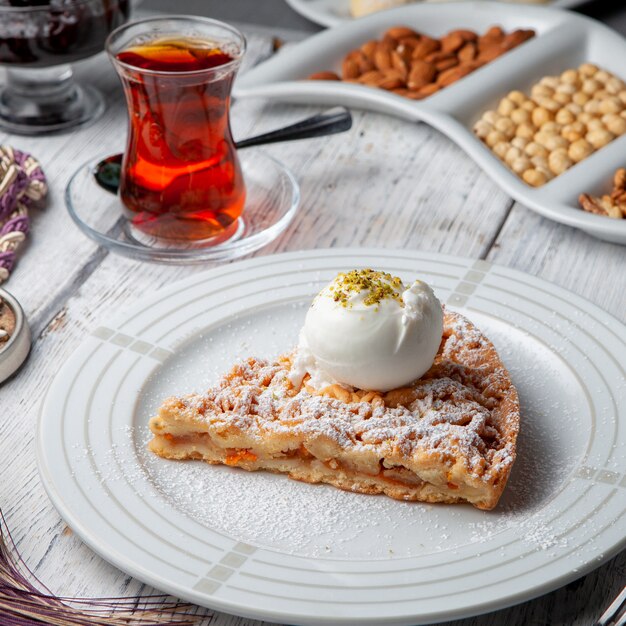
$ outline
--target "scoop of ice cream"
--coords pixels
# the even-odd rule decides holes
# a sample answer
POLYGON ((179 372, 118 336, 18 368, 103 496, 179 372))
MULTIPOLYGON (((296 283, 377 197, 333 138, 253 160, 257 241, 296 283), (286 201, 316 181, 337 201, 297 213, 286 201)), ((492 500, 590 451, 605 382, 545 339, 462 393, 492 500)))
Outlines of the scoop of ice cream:
POLYGON ((443 308, 428 284, 418 280, 407 288, 399 278, 386 273, 368 269, 341 273, 317 295, 307 313, 292 371, 293 377, 301 379, 307 372, 311 377, 310 384, 317 389, 332 383, 340 383, 367 390, 385 391, 406 385, 423 375, 431 366, 440 344, 443 330, 443 308))

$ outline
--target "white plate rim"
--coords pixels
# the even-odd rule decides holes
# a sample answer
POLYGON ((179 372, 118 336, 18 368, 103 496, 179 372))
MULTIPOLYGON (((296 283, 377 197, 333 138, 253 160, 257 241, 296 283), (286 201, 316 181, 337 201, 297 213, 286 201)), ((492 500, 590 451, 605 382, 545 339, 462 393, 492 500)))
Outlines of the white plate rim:
MULTIPOLYGON (((321 26, 328 27, 332 27, 345 22, 347 20, 326 11, 317 9, 309 0, 284 0, 296 13, 321 26)), ((568 8, 573 8, 585 3, 586 0, 548 0, 545 6, 549 7, 568 8)), ((345 0, 346 7, 348 8, 349 0, 345 0)))
MULTIPOLYGON (((47 455, 43 427, 46 416, 54 402, 54 390, 75 357, 86 351, 86 346, 81 346, 58 373, 48 390, 41 406, 37 429, 37 460, 41 478, 47 493, 62 516, 84 541, 98 554, 121 569, 146 582, 180 597, 213 608, 257 619, 280 620, 301 624, 362 623, 378 623, 361 619, 357 623, 349 618, 336 618, 329 621, 316 619, 309 614, 286 613, 278 608, 268 611, 241 606, 212 597, 208 599, 185 586, 177 584, 124 558, 112 556, 106 541, 99 537, 81 518, 81 514, 67 504, 57 483, 47 455)), ((441 254, 379 249, 330 249, 326 250, 308 250, 257 258, 232 264, 223 268, 222 272, 246 273, 258 266, 279 261, 299 263, 318 260, 326 254, 342 259, 357 257, 355 265, 370 264, 376 260, 402 257, 409 260, 421 261, 425 258, 460 263, 470 273, 493 271, 506 277, 521 280, 522 284, 539 286, 573 303, 579 304, 602 320, 616 337, 623 335, 626 344, 626 329, 619 321, 584 299, 548 282, 516 270, 482 261, 441 254)), ((459 611, 444 610, 437 614, 427 614, 428 622, 465 617, 498 609, 527 600, 557 588, 599 566, 623 548, 626 543, 625 537, 608 550, 604 550, 596 559, 591 559, 575 573, 568 571, 553 579, 551 584, 515 592, 503 599, 473 603, 472 608, 459 611)), ((142 303, 148 307, 153 302, 166 299, 175 293, 208 277, 214 278, 214 272, 208 272, 185 279, 150 296, 142 303)), ((422 623, 423 616, 410 615, 392 616, 386 623, 397 624, 422 623)), ((117 317, 120 323, 124 322, 132 311, 117 317)), ((116 321, 107 325, 115 329, 116 321)), ((621 482, 626 487, 626 478, 621 482)))
MULTIPOLYGON (((539 37, 480 69, 439 93, 423 101, 416 102, 384 91, 355 84, 324 81, 282 80, 279 75, 297 63, 294 59, 313 58, 316 51, 338 46, 339 42, 359 32, 381 32, 393 24, 410 22, 419 23, 421 13, 440 13, 451 12, 460 19, 478 6, 488 9, 491 23, 507 16, 514 16, 520 5, 480 0, 469 2, 422 3, 406 5, 340 24, 314 35, 291 47, 287 56, 280 53, 261 63, 237 79, 232 93, 238 98, 261 97, 283 101, 332 104, 384 112, 414 122, 425 122, 446 135, 468 154, 495 183, 515 200, 546 218, 582 230, 595 237, 615 243, 626 244, 626 220, 613 219, 589 213, 563 199, 572 186, 578 188, 581 174, 603 170, 607 182, 616 167, 602 166, 603 162, 611 159, 623 164, 622 157, 626 136, 619 137, 608 145, 540 188, 533 188, 526 184, 492 153, 467 126, 448 112, 448 99, 458 101, 469 88, 473 91, 470 97, 475 97, 475 90, 485 88, 487 77, 491 85, 496 72, 503 74, 503 62, 512 61, 522 68, 526 62, 523 54, 525 47, 538 44, 539 37)), ((626 40, 609 27, 589 17, 561 9, 541 6, 524 6, 524 18, 538 22, 545 20, 558 25, 560 29, 579 28, 591 35, 595 34, 606 48, 612 47, 626 55, 626 40)), ((583 186, 581 192, 590 190, 583 186)))

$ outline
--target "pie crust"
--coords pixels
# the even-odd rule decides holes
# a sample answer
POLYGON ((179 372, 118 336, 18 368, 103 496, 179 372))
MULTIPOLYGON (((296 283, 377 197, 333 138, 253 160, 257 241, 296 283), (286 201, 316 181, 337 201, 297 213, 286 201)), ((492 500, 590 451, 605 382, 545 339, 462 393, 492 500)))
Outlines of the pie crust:
POLYGON ((250 471, 263 470, 288 474, 290 478, 310 483, 325 483, 354 492, 386 495, 400 500, 451 503, 468 502, 481 510, 495 507, 504 489, 515 458, 519 421, 518 395, 493 345, 464 316, 445 310, 442 343, 430 371, 406 388, 380 393, 333 385, 318 391, 308 386, 306 378, 298 388, 289 381, 292 354, 283 356, 272 362, 252 358, 237 364, 218 384, 206 393, 167 398, 149 425, 154 436, 148 449, 166 459, 201 459, 209 463, 236 466, 250 471))

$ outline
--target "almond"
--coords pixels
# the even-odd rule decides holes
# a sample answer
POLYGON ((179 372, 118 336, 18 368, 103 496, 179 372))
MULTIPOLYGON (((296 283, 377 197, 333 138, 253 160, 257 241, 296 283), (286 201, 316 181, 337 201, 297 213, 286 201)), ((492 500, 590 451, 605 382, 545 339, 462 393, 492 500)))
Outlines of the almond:
POLYGON ((456 66, 459 65, 459 60, 456 56, 452 56, 454 57, 444 59, 436 63, 435 62, 435 67, 438 72, 441 72, 456 66))
POLYGON ((363 53, 370 61, 370 62, 374 63, 374 56, 379 44, 377 40, 370 40, 362 45, 360 49, 363 53))
POLYGON ((426 56, 424 60, 434 64, 444 60, 455 59, 456 55, 453 53, 448 52, 444 52, 438 51, 440 52, 434 52, 426 56))
POLYGON ((472 42, 467 42, 457 53, 458 57, 461 62, 465 62, 473 60, 477 54, 477 49, 476 45, 472 42))
POLYGON ((406 79, 408 72, 409 65, 399 53, 395 50, 391 52, 391 57, 392 65, 393 69, 397 71, 401 74, 404 79, 406 79))
POLYGON ((482 63, 486 63, 490 62, 494 60, 500 56, 505 52, 499 43, 495 43, 490 46, 483 48, 476 59, 482 63))
POLYGON ((358 80, 359 83, 370 86, 377 86, 383 79, 383 74, 378 71, 374 70, 361 75, 358 80))
POLYGON ((404 96, 406 97, 413 100, 421 100, 428 96, 424 95, 426 94, 421 94, 419 90, 408 90, 407 94, 404 96))
POLYGON ((311 80, 324 80, 341 81, 340 77, 335 73, 330 71, 321 71, 310 75, 309 78, 311 80))
POLYGON ((394 89, 406 86, 406 82, 403 76, 397 71, 392 69, 384 73, 382 80, 378 83, 378 87, 387 90, 394 89))
POLYGON ((388 29, 385 33, 385 35, 398 41, 404 38, 411 37, 415 38, 419 38, 420 36, 417 32, 410 28, 405 26, 397 26, 388 29))
POLYGON ((413 48, 405 45, 406 44, 399 44, 395 51, 402 59, 407 66, 411 63, 413 48))
POLYGON ((414 49, 419 43, 420 39, 416 37, 407 37, 399 40, 396 48, 401 54, 405 50, 412 53, 414 49))
POLYGON ((458 30, 451 31, 448 35, 460 35, 465 42, 474 42, 478 39, 478 35, 474 31, 463 29, 456 29, 458 30))
POLYGON ((384 42, 380 42, 378 46, 374 55, 374 64, 377 69, 381 71, 385 71, 390 69, 392 67, 391 52, 393 48, 389 45, 384 42))
POLYGON ((440 90, 440 86, 435 83, 431 83, 431 84, 423 86, 418 92, 419 93, 424 97, 426 97, 435 93, 440 90))
POLYGON ((432 82, 436 78, 437 71, 434 65, 425 61, 419 60, 415 60, 412 65, 408 77, 407 84, 410 89, 418 89, 432 82))
POLYGON ((450 85, 472 72, 474 68, 468 65, 461 65, 440 73, 437 79, 437 84, 441 87, 445 87, 450 85))
POLYGON ((438 40, 431 39, 423 36, 415 47, 413 51, 412 58, 419 60, 423 59, 430 54, 439 50, 440 48, 440 44, 438 40))
POLYGON ((389 46, 393 49, 394 49, 398 46, 398 41, 394 38, 389 35, 390 34, 386 34, 383 36, 382 43, 383 43, 389 46))
POLYGON ((500 40, 504 38, 505 34, 500 26, 492 26, 484 35, 485 38, 500 39, 500 40))
POLYGON ((503 49, 506 51, 515 48, 534 36, 534 31, 522 30, 518 30, 508 34, 504 37, 501 44, 503 49))
POLYGON ((441 52, 455 52, 461 48, 464 45, 465 41, 461 35, 457 33, 458 34, 449 34, 441 39, 441 52))
POLYGON ((361 74, 371 70, 375 69, 375 64, 361 51, 359 50, 355 52, 355 59, 359 67, 361 74))
POLYGON ((355 60, 347 56, 342 63, 342 75, 344 79, 351 79, 358 78, 361 74, 359 67, 355 60))
POLYGON ((408 97, 410 90, 404 87, 400 87, 400 88, 391 89, 392 92, 397 95, 405 97, 408 97))
POLYGON ((359 70, 359 74, 361 74, 374 69, 374 65, 363 52, 359 48, 349 53, 345 58, 346 60, 350 60, 355 62, 359 70))

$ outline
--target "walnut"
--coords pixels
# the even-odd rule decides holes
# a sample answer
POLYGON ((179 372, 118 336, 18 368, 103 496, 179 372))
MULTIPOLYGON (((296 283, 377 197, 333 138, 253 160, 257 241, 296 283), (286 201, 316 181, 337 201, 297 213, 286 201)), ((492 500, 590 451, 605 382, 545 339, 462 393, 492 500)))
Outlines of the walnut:
POLYGON ((626 203, 617 203, 611 196, 605 195, 601 197, 592 196, 588 194, 581 194, 579 197, 579 202, 582 208, 586 211, 595 214, 610 217, 616 219, 626 218, 626 203))

